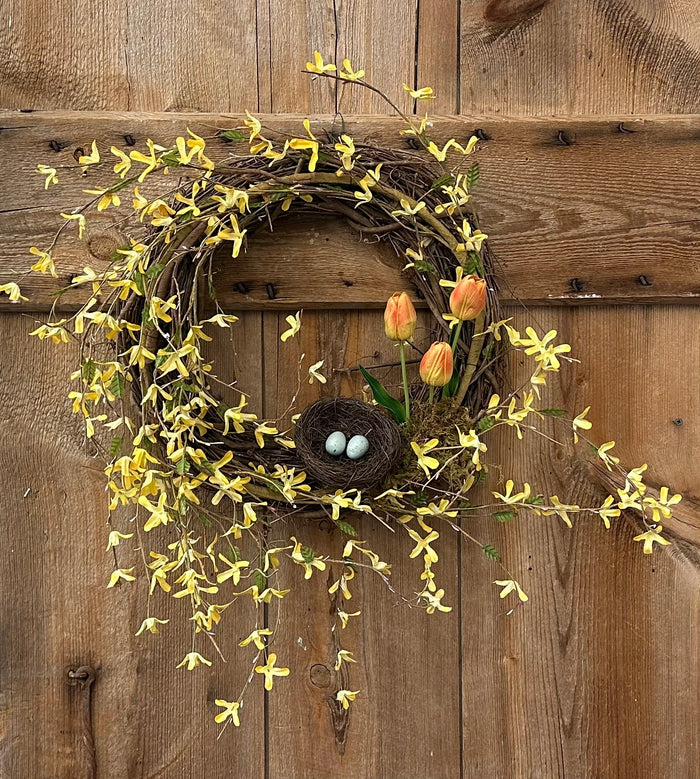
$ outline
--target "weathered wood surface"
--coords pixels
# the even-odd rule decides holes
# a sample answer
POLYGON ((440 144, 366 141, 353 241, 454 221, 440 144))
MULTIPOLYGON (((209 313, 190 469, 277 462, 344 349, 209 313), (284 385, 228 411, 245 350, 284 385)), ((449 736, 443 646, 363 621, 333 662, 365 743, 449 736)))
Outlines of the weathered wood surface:
MULTIPOLYGON (((478 128, 486 137, 474 157, 483 172, 472 199, 483 230, 492 236, 503 300, 553 304, 688 301, 700 301, 700 221, 697 210, 697 194, 700 190, 700 116, 644 118, 613 116, 601 118, 564 119, 436 118, 432 132, 439 143, 452 136, 464 141, 478 128)), ((57 165, 74 165, 73 152, 99 137, 104 153, 112 143, 122 147, 128 134, 140 148, 148 137, 167 146, 188 127, 207 136, 219 155, 230 153, 231 147, 215 137, 217 129, 243 126, 239 115, 154 115, 62 112, 25 114, 0 114, 0 162, 18 184, 0 191, 0 282, 13 279, 31 265, 30 246, 46 247, 63 220, 58 211, 84 203, 83 190, 109 179, 109 172, 92 170, 84 177, 61 173, 59 186, 45 192, 42 178, 32 172, 38 160, 57 165), (64 148, 57 153, 50 148, 52 141, 64 148)), ((295 221, 290 226, 280 221, 273 232, 262 229, 247 244, 247 255, 234 263, 226 261, 217 284, 223 304, 239 308, 271 307, 266 285, 272 283, 277 293, 272 306, 283 308, 380 306, 396 288, 409 288, 409 281, 399 276, 403 261, 375 237, 359 236, 340 221, 326 223, 295 221), (340 253, 328 253, 325 243, 335 236, 340 253), (294 273, 301 261, 308 267, 309 274, 294 273), (240 281, 249 291, 234 291, 240 281)), ((130 198, 125 196, 123 208, 104 212, 89 231, 87 242, 59 244, 61 280, 31 276, 23 281, 27 310, 45 310, 54 300, 51 293, 87 264, 99 263, 127 238, 111 225, 130 212, 130 198)), ((345 129, 356 138, 400 146, 400 119, 344 117, 345 129)), ((265 116, 264 126, 283 132, 300 132, 302 119, 265 116)), ((338 127, 332 116, 314 120, 315 131, 338 127)), ((81 298, 74 292, 62 299, 67 307, 81 298)))
MULTIPOLYGON (((235 689, 247 672, 247 658, 191 675, 173 668, 188 631, 175 623, 154 642, 129 637, 142 618, 143 589, 103 590, 111 566, 104 549, 102 481, 95 460, 69 451, 81 437, 64 399, 72 354, 25 337, 33 319, 9 312, 0 319, 4 339, 0 389, 0 453, 3 469, 0 573, 4 594, 0 663, 0 777, 84 777, 77 703, 64 683, 67 668, 88 661, 100 668, 93 702, 100 777, 250 776, 268 779, 514 777, 545 779, 698 779, 700 674, 697 566, 675 553, 642 557, 623 520, 612 531, 582 523, 572 531, 545 519, 517 524, 474 523, 473 533, 498 547, 531 596, 528 607, 507 618, 494 593, 490 562, 444 536, 440 562, 454 611, 430 620, 393 604, 392 597, 370 580, 357 592, 365 622, 348 628, 347 643, 363 664, 350 678, 362 692, 351 710, 345 755, 339 755, 323 681, 332 675, 330 634, 313 615, 328 608, 323 586, 297 587, 283 624, 285 649, 297 672, 264 697, 260 684, 247 691, 244 730, 215 739, 213 696, 235 689)), ((36 1, 11 0, 3 5, 0 28, 0 104, 7 109, 165 111, 334 113, 385 112, 379 102, 347 87, 336 95, 328 84, 312 84, 297 72, 314 47, 378 74, 384 86, 432 84, 440 91, 431 111, 486 116, 601 115, 610 119, 638 114, 699 113, 700 8, 688 0, 598 0, 588 3, 517 0, 401 2, 198 0, 183 10, 157 0, 103 3, 101 9, 62 2, 47 25, 47 10, 36 1)), ((517 321, 558 328, 583 362, 565 372, 547 400, 577 409, 590 403, 598 440, 615 438, 626 463, 649 462, 652 478, 697 498, 700 401, 700 339, 695 306, 661 306, 560 309, 536 307, 517 321)), ((504 156, 502 175, 529 182, 519 217, 527 224, 510 226, 493 199, 494 233, 512 236, 502 261, 539 256, 552 232, 562 237, 550 272, 575 257, 580 267, 603 272, 598 252, 630 269, 656 256, 654 291, 681 261, 697 292, 697 266, 691 265, 692 223, 635 236, 642 221, 675 221, 695 207, 694 172, 682 170, 695 141, 671 135, 672 157, 660 135, 636 164, 646 172, 625 192, 606 180, 602 192, 580 200, 577 193, 601 170, 583 161, 570 188, 558 182, 556 167, 546 172, 555 197, 504 156), (577 205, 569 215, 554 210, 562 194, 577 205), (531 250, 521 252, 513 235, 522 229, 531 250), (529 218, 541 220, 539 231, 529 232, 529 218), (602 238, 595 226, 610 217, 602 238)), ((256 390, 265 381, 258 411, 274 414, 296 385, 296 357, 277 340, 286 311, 243 312, 231 345, 222 335, 215 357, 220 370, 256 390)), ((377 363, 390 361, 393 352, 381 336, 381 312, 371 311, 306 312, 302 346, 338 370, 370 356, 377 363)), ((569 453, 531 443, 515 448, 508 436, 497 449, 505 474, 581 502, 600 496, 569 463, 569 453)), ((17 174, 0 134, 4 203, 23 191, 44 197, 31 170, 37 156, 17 141, 25 172, 17 174)), ((557 166, 591 145, 603 170, 619 172, 630 164, 621 147, 580 137, 575 145, 552 148, 550 135, 541 153, 558 153, 557 166)), ((17 255, 0 254, 3 269, 24 269, 31 213, 18 212, 0 231, 16 238, 17 255)), ((293 530, 318 549, 336 550, 326 530, 302 523, 293 530)), ((329 391, 359 389, 357 374, 335 371, 329 391)), ((486 158, 498 149, 490 129, 478 199, 493 185, 486 158)), ((395 558, 392 537, 373 527, 372 543, 395 558)), ((223 637, 232 650, 240 628, 234 623, 223 637)), ((643 139, 623 132, 619 140, 610 122, 612 144, 643 139)), ((77 130, 69 141, 93 140, 77 130)), ((395 572, 407 584, 407 564, 395 572)))

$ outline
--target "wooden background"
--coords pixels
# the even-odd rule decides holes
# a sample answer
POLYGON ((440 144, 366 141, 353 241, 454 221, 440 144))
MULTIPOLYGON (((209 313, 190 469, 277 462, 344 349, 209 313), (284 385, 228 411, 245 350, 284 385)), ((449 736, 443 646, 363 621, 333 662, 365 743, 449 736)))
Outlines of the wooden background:
MULTIPOLYGON (((230 619, 218 636, 230 662, 190 674, 173 668, 187 649, 188 632, 170 624, 167 637, 134 637, 145 601, 142 587, 104 590, 111 566, 107 555, 102 464, 74 448, 81 432, 66 403, 66 376, 76 355, 28 338, 31 310, 5 307, 1 313, 0 470, 0 777, 10 779, 87 777, 82 750, 79 695, 67 683, 67 670, 88 662, 98 669, 93 698, 98 777, 247 777, 271 779, 418 779, 437 778, 698 779, 699 764, 700 626, 696 514, 689 510, 674 549, 646 558, 631 540, 634 518, 624 518, 610 531, 586 521, 569 530, 550 520, 474 523, 473 534, 496 545, 531 596, 529 605, 508 618, 491 582, 495 570, 487 560, 445 535, 441 550, 442 577, 453 612, 433 617, 407 610, 374 581, 356 588, 365 615, 345 635, 360 661, 350 686, 363 691, 351 709, 344 757, 339 753, 326 699, 334 688, 331 636, 321 617, 328 603, 322 579, 290 596, 276 649, 295 673, 267 695, 255 684, 245 698, 245 727, 216 741, 214 697, 234 695, 248 674, 247 662, 236 662, 235 643, 248 629, 250 614, 230 619)), ((558 329, 582 363, 563 373, 547 402, 578 409, 591 403, 596 441, 615 439, 625 463, 649 462, 651 477, 698 498, 700 328, 694 300, 700 290, 697 170, 700 120, 667 115, 700 113, 700 7, 692 0, 356 0, 199 0, 177 5, 161 0, 81 0, 49 4, 35 0, 4 0, 0 19, 0 155, 4 170, 0 215, 3 280, 27 266, 25 249, 43 235, 50 202, 28 175, 37 160, 51 161, 49 142, 59 130, 70 149, 104 131, 135 123, 142 143, 147 121, 123 112, 235 112, 357 114, 385 112, 376 98, 350 88, 340 93, 298 74, 314 47, 339 61, 346 55, 393 95, 401 81, 436 88, 433 113, 470 115, 464 129, 485 126, 494 140, 482 143, 484 228, 533 307, 508 309, 520 321, 558 329), (542 135, 498 152, 498 128, 529 126, 517 117, 549 116, 542 135), (584 298, 566 286, 571 277, 582 281, 584 298), (654 114, 642 127, 629 119, 654 114)), ((296 382, 297 354, 277 348, 285 311, 252 302, 229 343, 217 346, 219 370, 264 387, 259 412, 275 416, 296 382)), ((380 330, 381 313, 356 298, 354 310, 307 310, 300 346, 338 369, 395 359, 380 330)), ((512 439, 504 435, 498 450, 506 474, 578 503, 599 498, 566 453, 532 442, 511 452, 512 439)), ((331 256, 340 264, 349 240, 340 229, 282 228, 277 240, 294 235, 299 258, 331 256)), ((303 522, 296 531, 318 550, 337 553, 337 538, 303 522)), ((387 532, 364 524, 374 548, 400 561, 387 532)), ((328 392, 357 391, 356 372, 335 370, 328 392)), ((272 242, 248 255, 276 273, 275 246, 272 242)), ((419 570, 399 561, 396 579, 411 588, 419 570)), ((380 262, 377 248, 361 248, 367 263, 380 262)), ((199 120, 172 116, 179 129, 199 120)))

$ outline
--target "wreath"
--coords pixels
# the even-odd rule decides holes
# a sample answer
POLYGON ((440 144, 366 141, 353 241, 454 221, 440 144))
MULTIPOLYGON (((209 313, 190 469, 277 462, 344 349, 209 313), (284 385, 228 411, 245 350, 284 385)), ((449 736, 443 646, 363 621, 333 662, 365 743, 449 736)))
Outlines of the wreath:
MULTIPOLYGON (((659 524, 681 498, 665 488, 653 496, 644 483, 644 465, 626 472, 612 453, 613 441, 594 446, 588 439, 588 407, 571 420, 561 410, 537 407, 541 388, 570 356, 570 347, 528 326, 523 335, 501 316, 491 257, 470 202, 480 169, 470 160, 478 145, 476 137, 435 142, 428 116, 407 115, 347 61, 338 69, 316 53, 306 69, 315 78, 329 78, 378 92, 401 117, 404 125, 392 148, 354 139, 336 125, 322 130, 305 119, 299 136, 280 135, 247 112, 241 126, 216 133, 232 146, 223 159, 211 159, 206 138, 190 130, 168 147, 148 139, 145 152, 111 147, 114 175, 107 186, 91 185, 89 202, 69 213, 47 250, 32 247, 33 271, 55 275, 56 245, 67 226, 76 225, 80 239, 89 228, 86 213, 120 208, 127 189, 134 209, 118 223, 130 236, 104 269, 85 268, 65 290, 88 290, 88 300, 73 316, 39 323, 32 334, 56 343, 79 342, 80 360, 69 397, 84 421, 87 440, 104 455, 110 493, 108 550, 115 560, 108 588, 142 579, 149 593, 147 613, 136 634, 158 632, 168 620, 157 617, 158 596, 168 594, 188 605, 193 647, 177 665, 191 670, 211 663, 204 643, 220 654, 215 636, 225 611, 243 597, 280 609, 296 564, 305 581, 334 564, 339 573, 328 589, 335 617, 337 686, 331 704, 345 711, 360 692, 347 682, 354 657, 338 636, 359 610, 349 605, 355 574, 364 571, 390 582, 391 566, 358 537, 352 518, 364 513, 408 540, 408 556, 417 561, 417 588, 403 599, 432 613, 451 611, 435 578, 445 526, 476 545, 502 572, 495 580, 502 597, 522 606, 529 598, 492 546, 469 533, 469 518, 486 513, 502 523, 522 513, 556 516, 570 527, 575 515, 597 516, 607 526, 627 508, 641 512, 647 528, 637 538, 650 553, 655 543, 668 544, 659 524), (393 393, 362 367, 369 399, 327 398, 298 411, 289 430, 247 411, 249 388, 236 387, 238 403, 223 403, 213 367, 202 354, 212 328, 235 328, 237 318, 216 303, 216 269, 219 258, 240 263, 247 244, 284 218, 303 212, 346 219, 362 235, 388 243, 431 314, 436 340, 424 351, 413 340, 417 314, 408 294, 398 292, 387 301, 384 332, 399 348, 403 392, 393 393), (566 426, 574 443, 586 442, 595 461, 615 475, 622 487, 598 506, 583 507, 536 493, 529 484, 493 483, 487 497, 473 489, 499 470, 489 459, 487 442, 494 429, 512 427, 518 442, 547 418, 566 426), (338 559, 321 556, 301 540, 283 533, 284 519, 300 512, 326 518, 338 528, 338 559), (517 350, 532 359, 532 375, 520 386, 508 390, 502 367, 506 353, 517 350), (420 381, 408 381, 406 350, 420 353, 420 381)), ((260 675, 267 690, 290 670, 276 661, 273 613, 258 607, 256 621, 239 645, 252 651, 251 676, 260 675)), ((90 151, 77 154, 77 165, 37 166, 48 189, 67 171, 92 179, 106 161, 95 140, 90 151)), ((244 690, 222 692, 216 722, 238 726, 244 690)), ((325 382, 323 354, 301 363, 301 372, 311 382, 325 382)), ((281 340, 290 348, 302 325, 303 311, 289 316, 281 340)), ((432 89, 403 87, 421 105, 433 98, 432 89)), ((0 286, 14 301, 23 298, 18 283, 0 286)))

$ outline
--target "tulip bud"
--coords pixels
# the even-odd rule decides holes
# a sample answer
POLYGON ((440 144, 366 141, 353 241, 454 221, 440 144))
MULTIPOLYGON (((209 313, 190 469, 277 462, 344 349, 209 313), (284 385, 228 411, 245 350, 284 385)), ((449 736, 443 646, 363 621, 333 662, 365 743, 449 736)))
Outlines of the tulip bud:
POLYGON ((443 342, 434 342, 424 355, 421 361, 419 369, 420 375, 423 382, 431 386, 444 386, 449 382, 452 376, 453 368, 453 356, 450 344, 443 342))
POLYGON ((410 339, 413 335, 415 329, 417 318, 415 309, 407 293, 405 292, 395 292, 388 301, 384 314, 385 330, 386 336, 393 341, 405 341, 410 339))
POLYGON ((450 308, 453 315, 460 320, 469 320, 474 319, 483 311, 486 301, 487 286, 485 280, 475 275, 467 275, 458 282, 450 296, 450 308))

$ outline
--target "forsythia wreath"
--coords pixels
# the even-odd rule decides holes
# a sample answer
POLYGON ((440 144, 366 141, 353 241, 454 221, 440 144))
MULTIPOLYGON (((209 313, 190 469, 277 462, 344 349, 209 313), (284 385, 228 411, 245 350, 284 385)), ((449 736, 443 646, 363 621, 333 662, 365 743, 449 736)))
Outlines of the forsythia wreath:
MULTIPOLYGON (((87 290, 87 301, 73 316, 41 322, 32 334, 59 344, 78 341, 81 353, 69 398, 85 422, 87 437, 104 453, 110 493, 108 547, 115 560, 108 588, 142 578, 148 591, 148 610, 137 633, 157 633, 168 620, 158 618, 158 597, 167 594, 186 603, 192 631, 191 651, 176 664, 189 670, 211 663, 218 623, 240 598, 279 608, 294 578, 283 560, 296 564, 306 580, 335 563, 340 573, 330 586, 337 635, 361 610, 349 604, 354 577, 361 572, 390 581, 391 567, 357 536, 352 517, 364 513, 407 539, 409 558, 416 558, 416 591, 406 599, 432 613, 450 611, 436 577, 444 527, 475 543, 502 571, 494 583, 519 606, 529 598, 494 548, 469 533, 469 518, 487 513, 504 522, 523 512, 555 516, 569 526, 576 514, 596 515, 607 527, 625 508, 639 511, 647 528, 635 538, 651 553, 654 543, 667 544, 660 524, 680 499, 664 487, 653 497, 643 483, 645 465, 627 472, 611 452, 613 441, 596 446, 586 440, 588 407, 568 421, 560 410, 537 408, 540 389, 570 356, 570 347, 527 326, 523 335, 501 317, 487 244, 470 207, 471 190, 478 178, 478 165, 467 164, 477 144, 477 137, 435 143, 428 118, 405 114, 347 61, 338 69, 316 53, 306 67, 313 76, 351 83, 380 93, 404 121, 394 149, 317 128, 307 119, 298 137, 280 137, 247 112, 241 127, 217 133, 233 144, 223 159, 210 159, 205 138, 190 131, 165 147, 148 138, 144 152, 111 147, 109 163, 96 142, 70 166, 37 165, 48 189, 66 172, 91 179, 108 166, 106 180, 85 190, 91 200, 70 213, 47 249, 32 247, 33 271, 55 275, 55 245, 69 225, 82 237, 90 229, 86 213, 120 208, 126 194, 134 209, 120 223, 131 235, 105 268, 86 267, 65 289, 87 290), (411 348, 417 317, 410 296, 398 292, 387 301, 384 332, 399 348, 404 390, 397 399, 368 371, 363 373, 375 405, 356 399, 327 399, 306 409, 294 428, 281 431, 276 420, 261 420, 247 410, 249 388, 237 387, 238 401, 230 406, 217 398, 218 381, 201 350, 213 328, 236 328, 237 318, 216 303, 214 255, 230 254, 229 262, 240 262, 247 243, 286 214, 301 212, 342 215, 362 233, 390 244, 430 311, 439 337, 421 356, 419 385, 408 383, 405 350, 411 348), (597 506, 584 507, 537 493, 529 484, 492 484, 486 502, 472 501, 471 490, 489 478, 488 438, 496 428, 508 426, 519 441, 547 415, 567 425, 575 444, 582 438, 599 463, 618 472, 624 487, 597 506), (337 526, 339 557, 331 562, 293 535, 280 535, 281 520, 303 511, 326 517, 337 526), (503 391, 503 360, 513 350, 532 359, 532 372, 523 386, 503 391), (158 196, 142 194, 150 184, 158 196)), ((276 621, 257 608, 257 619, 239 645, 252 651, 251 678, 259 674, 267 690, 290 671, 272 650, 276 621)), ((241 693, 217 699, 219 723, 240 725, 241 693)), ((323 354, 301 366, 309 382, 325 382, 323 354)), ((289 345, 302 326, 302 311, 289 316, 281 340, 289 345)), ((349 685, 334 691, 335 705, 346 710, 360 692, 349 685)), ((336 671, 356 659, 337 639, 336 671)), ((403 87, 422 105, 433 97, 432 89, 403 87)), ((18 283, 0 286, 14 301, 23 298, 18 283)))

